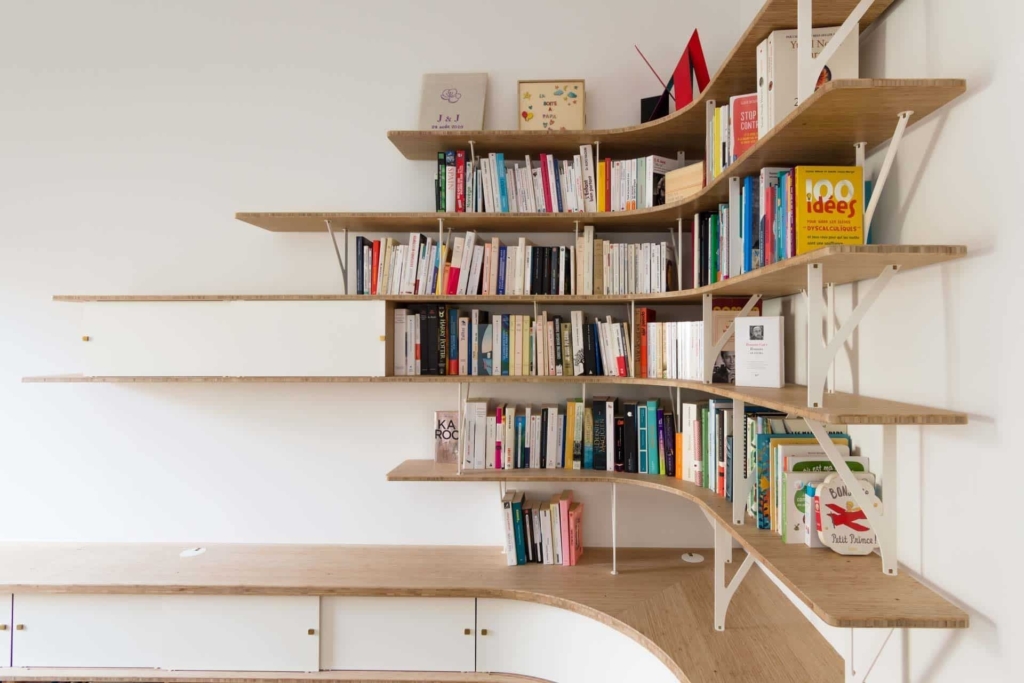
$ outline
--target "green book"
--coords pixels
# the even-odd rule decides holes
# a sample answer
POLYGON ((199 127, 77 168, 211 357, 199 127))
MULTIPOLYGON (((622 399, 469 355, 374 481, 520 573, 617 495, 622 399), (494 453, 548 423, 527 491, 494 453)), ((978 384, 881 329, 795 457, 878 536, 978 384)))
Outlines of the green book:
POLYGON ((660 467, 657 420, 658 400, 649 400, 647 403, 647 460, 648 474, 661 475, 660 467))

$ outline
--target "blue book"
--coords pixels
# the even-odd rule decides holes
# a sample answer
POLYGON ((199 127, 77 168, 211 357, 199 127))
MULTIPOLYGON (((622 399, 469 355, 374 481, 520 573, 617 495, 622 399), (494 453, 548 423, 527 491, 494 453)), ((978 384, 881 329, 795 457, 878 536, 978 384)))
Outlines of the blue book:
POLYGON ((479 374, 489 376, 493 374, 493 349, 492 328, 491 324, 480 325, 480 363, 479 374))
POLYGON ((561 426, 557 461, 559 470, 565 468, 565 455, 567 432, 567 412, 560 415, 561 426))
POLYGON ((515 440, 514 444, 515 462, 515 467, 519 469, 525 468, 529 465, 526 459, 526 420, 525 415, 517 415, 515 418, 515 440))
POLYGON ((500 198, 500 206, 501 212, 505 213, 509 212, 509 206, 504 155, 502 152, 495 155, 495 160, 498 178, 498 183, 500 198))
POLYGON ((522 505, 524 496, 523 492, 519 492, 513 500, 512 507, 515 544, 516 548, 517 565, 526 565, 526 554, 525 533, 523 523, 522 505))
POLYGON ((659 432, 658 425, 658 400, 649 400, 647 403, 647 429, 648 451, 648 474, 657 475, 661 475, 660 465, 658 436, 659 432))
POLYGON ((497 284, 497 295, 505 295, 506 279, 506 264, 507 250, 506 246, 502 245, 499 248, 498 277, 497 284))
POLYGON ((458 346, 459 342, 458 337, 458 310, 453 307, 449 309, 448 338, 448 348, 449 352, 448 361, 449 363, 448 374, 457 375, 458 371, 459 350, 458 346))
POLYGON ((591 441, 588 443, 586 439, 586 412, 584 419, 584 434, 583 455, 582 468, 589 470, 594 469, 594 462, 593 430, 595 417, 593 408, 590 408, 591 428, 591 441))
POLYGON ((501 320, 501 360, 500 375, 509 376, 509 339, 510 315, 504 314, 500 316, 501 320))
POLYGON ((748 176, 743 179, 742 194, 742 229, 743 251, 743 273, 750 272, 753 268, 752 254, 754 218, 753 209, 753 198, 754 188, 753 186, 754 176, 748 176))
POLYGON ((562 162, 555 160, 554 167, 554 173, 556 189, 556 197, 552 200, 557 206, 559 212, 564 212, 565 210, 562 205, 562 198, 560 172, 562 162))
POLYGON ((356 275, 357 295, 369 294, 369 292, 365 292, 363 287, 364 277, 364 246, 367 239, 361 236, 357 236, 355 245, 356 253, 356 275))
POLYGON ((437 280, 440 275, 442 269, 442 265, 440 261, 441 253, 441 243, 437 247, 435 255, 434 264, 431 274, 431 280, 429 284, 428 293, 432 294, 436 292, 437 280))
POLYGON ((599 376, 604 375, 603 359, 601 352, 602 347, 600 343, 599 332, 599 327, 597 323, 589 325, 588 333, 591 335, 592 341, 592 345, 594 350, 595 364, 595 374, 599 376))
POLYGON ((649 441, 647 411, 647 403, 638 403, 637 410, 638 455, 638 472, 644 474, 648 473, 648 459, 649 441))

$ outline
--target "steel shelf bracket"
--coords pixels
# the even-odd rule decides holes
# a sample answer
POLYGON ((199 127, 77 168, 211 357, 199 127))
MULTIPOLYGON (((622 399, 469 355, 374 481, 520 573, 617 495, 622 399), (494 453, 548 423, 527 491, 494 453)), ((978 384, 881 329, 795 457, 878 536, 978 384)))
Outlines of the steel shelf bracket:
POLYGON ((868 667, 860 672, 856 671, 854 667, 854 629, 850 628, 849 648, 846 659, 845 674, 845 683, 864 683, 864 682, 873 669, 882 651, 888 642, 894 630, 890 628, 882 641, 878 646, 868 667))
POLYGON ((617 484, 613 482, 611 486, 612 500, 611 512, 612 518, 612 566, 611 575, 617 575, 617 488, 617 484))
POLYGON ((807 406, 813 408, 822 408, 824 389, 828 373, 839 350, 898 270, 899 265, 890 265, 885 267, 874 281, 866 295, 842 325, 826 343, 822 340, 822 331, 825 320, 824 302, 822 293, 823 281, 823 267, 821 263, 812 263, 807 266, 808 282, 806 299, 808 320, 807 385, 807 406))
MULTIPOLYGON (((708 384, 712 383, 712 376, 715 361, 728 341, 733 335, 735 328, 735 323, 731 321, 719 340, 714 340, 712 294, 706 292, 703 296, 703 311, 702 315, 703 325, 703 383, 708 384)), ((746 317, 761 298, 761 294, 752 294, 737 317, 746 317)))
POLYGON ((725 565, 732 562, 732 537, 727 528, 710 513, 702 509, 703 513, 713 527, 715 536, 714 557, 714 584, 715 594, 714 598, 715 612, 714 627, 716 631, 725 631, 725 617, 733 595, 746 576, 754 561, 753 555, 748 553, 729 582, 725 581, 725 565))
POLYGON ((893 162, 909 119, 914 114, 912 110, 902 111, 898 116, 897 125, 880 169, 878 177, 873 190, 871 199, 865 210, 864 217, 864 235, 866 240, 869 234, 873 216, 893 162))
POLYGON ((871 499, 865 496, 856 478, 849 468, 846 461, 839 452, 822 423, 811 419, 805 419, 806 423, 849 491, 857 505, 864 511, 871 528, 875 532, 881 555, 883 574, 894 576, 898 574, 897 509, 896 425, 883 425, 882 464, 882 474, 886 494, 884 498, 884 504, 880 509, 873 506, 871 499))
POLYGON ((344 294, 349 294, 347 271, 348 250, 347 229, 341 230, 344 248, 344 257, 339 249, 336 237, 330 220, 326 218, 324 221, 337 257, 339 266, 343 279, 344 294))
POLYGON ((798 104, 807 99, 813 93, 820 72, 843 42, 858 25, 860 20, 875 0, 861 0, 828 43, 816 57, 812 57, 812 0, 798 0, 797 9, 797 42, 798 104))

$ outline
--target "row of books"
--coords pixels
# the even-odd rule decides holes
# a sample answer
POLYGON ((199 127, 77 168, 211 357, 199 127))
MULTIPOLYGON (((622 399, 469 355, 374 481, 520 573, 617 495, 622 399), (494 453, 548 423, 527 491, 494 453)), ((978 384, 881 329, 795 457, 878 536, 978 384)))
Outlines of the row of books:
POLYGON ((634 351, 628 322, 614 322, 611 316, 586 322, 582 311, 571 311, 568 318, 543 312, 535 319, 528 315, 494 314, 476 309, 463 316, 456 307, 440 304, 428 304, 407 309, 396 309, 394 315, 394 355, 393 374, 402 376, 421 375, 567 376, 600 375, 620 377, 632 377, 634 351))
POLYGON ((570 400, 563 406, 551 404, 540 407, 499 404, 491 408, 487 399, 467 400, 460 424, 458 446, 464 470, 509 469, 564 469, 617 471, 674 477, 676 473, 676 424, 672 407, 663 407, 657 400, 641 401, 623 401, 618 411, 619 401, 613 397, 594 397, 589 404, 581 400, 570 400))
POLYGON ((757 92, 731 97, 727 104, 715 108, 714 115, 708 122, 705 164, 710 173, 710 179, 717 178, 730 165, 758 141, 758 109, 757 92))
POLYGON ((692 233, 693 246, 692 275, 695 287, 714 283, 826 246, 837 244, 864 244, 863 212, 865 207, 865 191, 862 168, 855 166, 764 167, 758 176, 746 176, 741 181, 738 215, 733 215, 729 204, 720 204, 717 212, 705 212, 695 214, 692 233))
POLYGON ((593 145, 580 145, 580 153, 567 160, 555 159, 551 154, 540 154, 536 163, 527 154, 522 162, 507 160, 503 153, 493 153, 477 159, 468 158, 464 150, 439 152, 434 180, 435 207, 438 212, 475 213, 540 213, 624 211, 648 208, 665 203, 664 176, 678 167, 678 161, 655 155, 626 160, 595 159, 593 145))
POLYGON ((573 501, 573 493, 570 489, 556 494, 549 499, 527 500, 523 491, 507 490, 501 501, 505 526, 505 539, 504 548, 508 566, 532 563, 569 566, 575 566, 583 555, 582 530, 583 502, 573 501))
POLYGON ((617 244, 595 238, 594 226, 585 226, 573 246, 534 246, 524 237, 519 237, 516 246, 506 246, 496 237, 479 244, 476 232, 470 231, 463 236, 455 236, 451 248, 419 233, 411 233, 408 245, 399 244, 393 239, 371 240, 361 236, 356 237, 356 292, 360 295, 429 295, 547 295, 659 293, 676 290, 679 286, 673 245, 668 242, 617 244))

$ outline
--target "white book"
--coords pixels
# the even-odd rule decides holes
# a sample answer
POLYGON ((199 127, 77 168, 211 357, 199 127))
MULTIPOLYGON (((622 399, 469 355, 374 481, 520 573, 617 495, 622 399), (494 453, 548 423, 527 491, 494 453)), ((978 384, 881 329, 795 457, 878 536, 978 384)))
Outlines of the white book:
POLYGON ((782 388, 784 384, 784 330, 781 316, 762 316, 758 317, 735 317, 735 366, 736 386, 782 388))
POLYGON ((585 210, 585 200, 583 190, 582 167, 581 155, 574 155, 572 163, 572 182, 571 187, 573 198, 572 200, 576 211, 581 212, 585 210))
POLYGON ((506 296, 515 294, 515 267, 516 253, 517 249, 513 246, 506 247, 506 268, 505 291, 506 296))
POLYGON ((488 294, 495 295, 498 293, 497 288, 500 252, 500 243, 498 237, 493 237, 490 244, 491 260, 487 270, 488 286, 488 294))
POLYGON ((570 315, 572 334, 572 345, 574 376, 582 376, 584 373, 584 367, 583 358, 584 354, 583 329, 583 315, 582 311, 572 311, 570 315))
POLYGON ((527 258, 531 256, 532 250, 528 248, 528 243, 525 237, 518 238, 518 245, 516 250, 515 293, 521 295, 525 293, 526 280, 525 275, 527 258))
POLYGON ((464 180, 465 184, 465 213, 471 213, 475 212, 474 202, 475 186, 475 165, 473 160, 466 160, 464 180))
POLYGON ((416 293, 420 295, 425 294, 429 283, 430 278, 432 261, 430 258, 434 244, 432 238, 427 238, 421 245, 420 249, 421 253, 421 257, 418 267, 418 275, 416 283, 416 293))
POLYGON ((547 367, 546 353, 547 349, 546 334, 547 330, 546 321, 546 313, 540 313, 534 325, 534 349, 536 376, 547 376, 547 367))
POLYGON ((594 226, 588 225, 584 227, 584 247, 585 251, 584 258, 584 287, 583 294, 590 295, 594 294, 594 226))
POLYGON ((415 294, 415 286, 416 274, 419 261, 419 243, 420 235, 416 233, 410 233, 410 240, 404 255, 403 277, 400 292, 402 294, 415 294))
MULTIPOLYGON (((561 518, 560 507, 555 501, 549 504, 551 515, 553 558, 555 565, 563 565, 561 534, 561 518)), ((513 545, 513 555, 515 549, 513 545)))
POLYGON ((572 245, 567 248, 566 260, 570 271, 570 276, 568 280, 571 290, 570 292, 566 292, 566 294, 575 295, 578 293, 576 287, 576 258, 575 249, 572 245))
POLYGON ((506 191, 509 208, 509 213, 516 213, 520 211, 518 204, 517 183, 517 168, 514 164, 510 171, 506 165, 505 173, 506 183, 506 191))
POLYGON ((523 358, 523 346, 521 342, 523 335, 524 316, 520 315, 513 315, 512 319, 515 325, 514 329, 515 341, 514 367, 516 376, 521 376, 528 373, 524 371, 523 358))
POLYGON ((484 253, 481 271, 481 294, 486 295, 492 294, 490 274, 493 262, 492 255, 492 246, 489 242, 483 245, 484 253))
POLYGON ((479 309, 473 309, 470 311, 469 334, 469 348, 467 353, 468 361, 468 375, 475 376, 479 374, 479 365, 480 341, 479 332, 480 330, 479 309))
POLYGON ((517 168, 517 189, 520 211, 526 213, 530 213, 534 212, 530 204, 530 191, 532 187, 532 179, 529 168, 517 168))
POLYGON ((487 161, 490 168, 491 184, 494 212, 498 213, 502 211, 501 202, 500 184, 499 179, 499 170, 497 167, 496 153, 489 153, 487 161))
POLYGON ((621 161, 613 161, 612 165, 610 181, 611 186, 610 191, 611 196, 610 211, 619 211, 619 177, 621 165, 621 161))
POLYGON ((597 202, 594 155, 592 145, 581 145, 581 152, 580 156, 582 164, 584 207, 587 212, 597 212, 597 202))
POLYGON ((541 532, 541 542, 542 548, 543 564, 553 564, 553 557, 550 513, 550 504, 542 504, 539 509, 541 532))
POLYGON ((530 275, 533 271, 533 250, 532 247, 523 250, 524 256, 524 267, 523 294, 527 295, 531 294, 532 278, 530 275))
POLYGON ((558 274, 559 272, 558 284, 558 295, 566 295, 565 286, 565 280, 567 253, 567 248, 561 245, 558 252, 559 263, 558 274))
POLYGON ((496 443, 496 416, 490 415, 486 417, 486 437, 484 453, 484 463, 485 469, 494 469, 495 465, 495 460, 493 455, 495 451, 496 443))
POLYGON ((643 243, 641 247, 641 253, 640 257, 641 261, 641 293, 652 293, 652 288, 651 284, 652 278, 651 266, 652 264, 651 243, 643 243))
POLYGON ((475 295, 480 292, 480 287, 481 275, 483 267, 484 245, 476 245, 473 250, 473 254, 467 286, 466 294, 475 295))
POLYGON ((503 414, 503 428, 505 432, 502 444, 503 452, 503 461, 504 469, 513 469, 513 465, 515 430, 515 420, 516 406, 512 405, 506 405, 503 414))
POLYGON ((406 330, 404 342, 405 346, 406 376, 414 376, 417 374, 416 369, 416 351, 415 347, 416 339, 416 332, 419 328, 417 314, 409 314, 406 319, 406 330))
POLYGON ((540 415, 533 415, 530 419, 530 442, 531 446, 530 465, 532 469, 540 469, 540 456, 541 436, 540 434, 542 422, 540 415))
POLYGON ((558 182, 558 186, 560 190, 560 196, 562 208, 564 212, 572 212, 573 208, 567 192, 568 186, 568 170, 566 162, 557 162, 558 169, 557 172, 559 173, 558 182))
MULTIPOLYGON (((759 43, 756 49, 756 81, 758 138, 763 137, 767 131, 767 95, 768 91, 767 70, 767 38, 759 43)), ((711 148, 708 146, 709 153, 711 148)))
POLYGON ((557 336, 561 333, 555 330, 553 321, 547 321, 547 340, 548 348, 547 352, 548 368, 548 376, 555 376, 561 374, 561 365, 556 365, 556 349, 555 351, 556 344, 561 344, 557 336))
POLYGON ((543 174, 540 168, 533 168, 531 171, 533 183, 533 195, 535 206, 535 211, 540 212, 549 212, 550 210, 547 206, 544 193, 543 184, 543 174))
POLYGON ((406 376, 406 360, 407 346, 405 342, 406 335, 408 310, 396 308, 394 312, 394 334, 395 344, 393 366, 393 374, 396 376, 406 376))
POLYGON ((515 566, 517 563, 517 556, 515 540, 515 530, 513 516, 513 500, 516 494, 515 490, 508 490, 502 498, 502 509, 504 518, 505 530, 505 535, 504 550, 506 557, 507 566, 515 566))
POLYGON ((463 295, 467 293, 470 273, 474 256, 474 248, 476 245, 476 233, 472 231, 467 231, 461 252, 460 269, 456 293, 458 295, 463 295))
POLYGON ((502 333, 501 316, 494 313, 491 318, 492 348, 492 375, 502 375, 501 365, 502 345, 502 333))
POLYGON ((445 183, 446 183, 445 208, 446 212, 456 212, 456 167, 453 165, 447 165, 445 183))
POLYGON ((481 158, 481 194, 483 195, 484 211, 490 213, 495 211, 494 206, 494 197, 492 187, 490 166, 488 158, 481 158))
POLYGON ((606 471, 614 471, 615 467, 615 455, 616 451, 615 430, 615 398, 610 398, 604 403, 604 408, 606 412, 605 422, 606 426, 606 471))
POLYGON ((458 358, 459 376, 465 376, 469 375, 469 330, 470 326, 468 317, 458 317, 458 358))
POLYGON ((530 155, 525 155, 525 171, 527 198, 527 211, 534 213, 539 212, 539 205, 537 191, 537 175, 533 166, 530 155))

